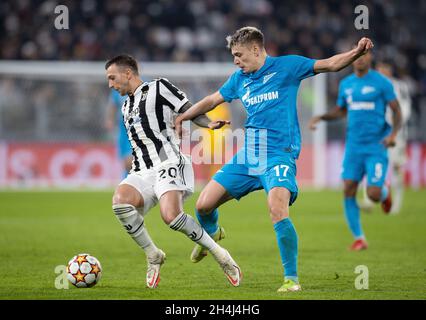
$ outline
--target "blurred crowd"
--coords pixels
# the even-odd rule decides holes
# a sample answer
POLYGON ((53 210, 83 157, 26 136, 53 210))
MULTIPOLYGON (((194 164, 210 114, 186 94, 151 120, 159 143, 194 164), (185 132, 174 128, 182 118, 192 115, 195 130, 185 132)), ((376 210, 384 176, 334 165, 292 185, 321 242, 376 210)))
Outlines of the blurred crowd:
MULTIPOLYGON (((426 2, 421 0, 398 1, 394 0, 366 0, 361 2, 369 9, 369 30, 357 30, 354 25, 355 17, 354 8, 358 3, 336 0, 319 1, 309 0, 233 0, 158 0, 154 1, 108 0, 1 0, 0 5, 0 59, 37 60, 77 60, 102 61, 119 53, 126 52, 132 54, 140 61, 190 62, 203 61, 232 61, 226 46, 225 36, 246 24, 259 27, 265 33, 267 50, 270 55, 299 54, 315 58, 325 58, 349 48, 362 36, 370 36, 375 44, 375 56, 377 60, 389 60, 393 62, 398 77, 406 80, 412 89, 414 114, 420 115, 420 106, 426 104, 426 38, 422 35, 426 27, 426 2), (54 12, 56 5, 65 5, 69 11, 69 30, 55 30, 54 21, 57 16, 54 12)), ((331 91, 335 95, 336 85, 331 85, 331 91)))
POLYGON ((426 57, 421 55, 426 46, 426 38, 421 36, 425 23, 426 4, 422 0, 398 1, 380 0, 363 2, 369 9, 369 30, 356 30, 353 22, 357 16, 354 12, 355 5, 349 1, 329 0, 325 1, 287 0, 234 0, 159 0, 155 1, 107 0, 64 0, 59 2, 54 0, 8 0, 0 2, 0 25, 1 59, 84 60, 102 60, 121 51, 130 52, 142 61, 229 61, 230 56, 225 47, 225 36, 243 25, 253 25, 262 29, 266 36, 268 50, 272 54, 297 53, 316 58, 323 58, 345 49, 363 35, 371 36, 382 54, 398 61, 399 67, 416 77, 419 69, 426 69, 426 57), (57 16, 53 11, 59 3, 69 9, 69 30, 55 30, 54 20, 57 16))

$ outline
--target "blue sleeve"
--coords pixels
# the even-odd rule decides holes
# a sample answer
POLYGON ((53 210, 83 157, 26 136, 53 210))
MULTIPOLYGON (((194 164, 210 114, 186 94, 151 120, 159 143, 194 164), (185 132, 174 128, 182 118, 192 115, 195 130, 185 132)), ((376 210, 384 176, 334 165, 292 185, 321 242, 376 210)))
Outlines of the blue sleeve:
POLYGON ((111 90, 109 96, 109 103, 114 104, 115 104, 115 101, 114 92, 115 91, 111 90))
POLYGON ((290 56, 286 56, 287 60, 286 62, 289 69, 297 80, 302 80, 315 75, 314 69, 314 65, 316 61, 317 60, 297 55, 288 55, 290 56))
POLYGON ((393 100, 397 99, 396 96, 393 85, 389 79, 385 78, 384 77, 383 86, 383 91, 385 102, 388 103, 393 100))
POLYGON ((346 98, 345 96, 344 87, 341 81, 339 85, 338 95, 336 103, 336 105, 340 107, 341 108, 347 108, 346 98))
POLYGON ((230 102, 235 99, 239 98, 237 92, 237 84, 236 77, 237 79, 236 73, 233 73, 228 79, 222 86, 219 90, 219 92, 222 96, 226 102, 230 102))
POLYGON ((117 109, 121 111, 122 103, 123 105, 124 100, 116 90, 112 90, 110 94, 110 100, 114 105, 117 109))

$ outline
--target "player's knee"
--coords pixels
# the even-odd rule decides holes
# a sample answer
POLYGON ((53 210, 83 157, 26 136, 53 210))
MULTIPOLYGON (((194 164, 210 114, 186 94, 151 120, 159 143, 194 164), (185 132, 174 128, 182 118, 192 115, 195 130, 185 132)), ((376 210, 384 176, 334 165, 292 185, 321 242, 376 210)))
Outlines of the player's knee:
POLYGON ((176 218, 180 213, 180 211, 175 208, 167 208, 163 210, 162 209, 161 215, 164 222, 168 225, 170 225, 176 218))
POLYGON ((207 199, 201 197, 197 200, 196 204, 196 208, 197 212, 201 215, 207 215, 213 211, 215 209, 211 207, 211 206, 207 199))
POLYGON ((356 186, 349 184, 345 184, 344 189, 344 193, 345 197, 355 197, 356 195, 357 190, 357 186, 356 186))
POLYGON ((381 189, 379 188, 367 188, 367 195, 369 198, 370 199, 375 202, 379 202, 381 197, 381 189))
POLYGON ((120 192, 115 192, 113 196, 112 201, 113 205, 122 204, 130 204, 136 207, 137 207, 138 203, 135 202, 137 202, 132 195, 120 192))
POLYGON ((165 224, 170 225, 173 221, 175 217, 171 215, 167 214, 166 215, 162 215, 162 218, 165 224))
POLYGON ((116 194, 115 192, 112 198, 112 201, 113 205, 124 204, 129 203, 125 200, 129 200, 127 199, 129 198, 124 195, 116 192, 116 194))
POLYGON ((288 217, 289 216, 289 212, 287 207, 278 205, 271 204, 270 206, 269 204, 269 211, 272 222, 275 223, 282 220, 283 219, 288 217))

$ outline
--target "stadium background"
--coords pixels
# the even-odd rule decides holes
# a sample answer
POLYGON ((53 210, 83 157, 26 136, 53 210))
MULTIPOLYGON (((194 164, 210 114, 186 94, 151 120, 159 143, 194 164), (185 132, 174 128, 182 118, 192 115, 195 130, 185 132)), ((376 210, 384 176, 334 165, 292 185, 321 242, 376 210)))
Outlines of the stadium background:
MULTIPOLYGON (((292 53, 317 58, 324 58, 345 50, 363 36, 370 36, 376 45, 374 52, 376 60, 389 60, 394 63, 397 76, 408 83, 412 94, 412 115, 409 121, 409 159, 406 166, 406 183, 415 188, 426 186, 426 111, 426 38, 417 36, 425 26, 423 17, 426 7, 423 1, 412 1, 407 5, 401 1, 363 1, 369 10, 369 30, 357 30, 352 22, 356 17, 353 4, 347 1, 280 1, 266 0, 244 1, 107 1, 87 0, 77 1, 2 1, 0 5, 0 163, 0 187, 24 188, 43 187, 73 188, 83 186, 94 188, 113 187, 120 178, 120 165, 115 156, 112 134, 105 127, 106 108, 109 91, 104 76, 103 64, 106 59, 123 52, 133 54, 141 64, 143 78, 167 77, 188 93, 193 103, 218 88, 233 70, 231 56, 225 45, 225 36, 243 25, 255 25, 265 32, 267 52, 272 55, 292 53), (69 13, 69 29, 57 30, 54 25, 57 15, 53 12, 58 4, 67 6, 69 13), (190 63, 202 63, 197 66, 190 63)), ((317 109, 319 101, 324 98, 322 108, 333 107, 336 98, 338 81, 350 72, 350 67, 338 73, 326 75, 320 91, 314 91, 316 78, 304 81, 299 97, 299 110, 304 146, 299 162, 299 181, 302 186, 339 187, 345 123, 341 121, 324 125, 325 132, 317 137, 307 130, 307 121, 317 109)), ((222 108, 222 115, 230 116, 233 130, 243 127, 245 115, 239 102, 222 108)), ((212 173, 212 167, 196 165, 197 186, 203 185, 212 173)))
MULTIPOLYGON (((423 0, 399 1, 376 0, 359 2, 332 0, 324 1, 289 0, 181 1, 80 0, 76 1, 28 0, 1 0, 0 8, 0 299, 256 299, 426 299, 425 255, 426 119, 426 37, 422 36, 426 27, 426 4, 423 0), (399 215, 384 218, 379 205, 361 218, 370 246, 368 250, 354 253, 347 250, 351 236, 344 220, 340 168, 344 139, 345 121, 323 124, 314 136, 305 125, 313 113, 334 106, 338 81, 350 72, 351 67, 335 74, 322 75, 303 81, 298 100, 304 148, 297 167, 301 191, 291 213, 300 241, 300 274, 304 291, 290 296, 280 296, 275 292, 282 279, 282 269, 263 191, 256 192, 238 202, 233 200, 221 207, 221 223, 228 232, 223 244, 232 254, 243 270, 245 279, 239 288, 231 288, 213 259, 194 265, 188 259, 193 244, 171 230, 161 220, 158 207, 154 208, 145 221, 151 236, 169 257, 162 270, 162 282, 157 290, 145 289, 145 256, 122 229, 111 210, 112 187, 120 180, 121 172, 114 148, 114 135, 106 129, 108 89, 104 69, 105 60, 122 52, 130 53, 140 61, 142 78, 167 77, 188 93, 191 100, 196 101, 219 87, 235 68, 225 44, 225 36, 244 25, 255 25, 264 31, 269 55, 300 54, 316 58, 324 58, 346 49, 364 35, 373 38, 375 59, 388 59, 394 62, 399 77, 408 83, 412 91, 412 115, 409 121, 409 159, 406 165, 406 192, 403 209, 399 215), (57 290, 55 269, 65 264, 74 254, 88 251, 100 260, 104 269, 101 283, 90 290, 57 290), (354 29, 354 7, 360 3, 369 8, 369 30, 354 29), (366 265, 371 273, 368 291, 354 288, 355 268, 366 265), (56 5, 65 5, 69 11, 69 29, 59 30, 54 27, 57 16, 54 12, 56 5)), ((237 101, 230 106, 225 105, 211 117, 231 117, 233 131, 242 128, 245 116, 241 105, 237 101)), ((199 188, 205 183, 216 167, 195 165, 199 188)), ((197 193, 185 202, 185 212, 193 214, 197 193)))

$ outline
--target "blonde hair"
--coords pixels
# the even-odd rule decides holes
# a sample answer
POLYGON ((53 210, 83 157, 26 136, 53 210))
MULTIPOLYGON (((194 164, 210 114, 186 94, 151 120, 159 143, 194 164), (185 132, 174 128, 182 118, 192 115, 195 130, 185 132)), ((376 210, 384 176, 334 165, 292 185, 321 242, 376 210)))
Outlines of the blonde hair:
POLYGON ((226 38, 227 43, 227 47, 228 49, 232 49, 232 47, 238 44, 241 45, 249 44, 253 42, 257 43, 259 46, 264 47, 264 36, 262 32, 257 28, 255 27, 247 26, 237 30, 233 35, 228 35, 226 38))

